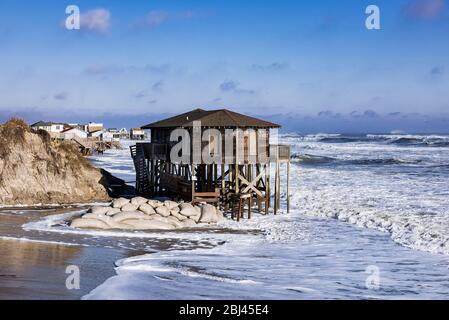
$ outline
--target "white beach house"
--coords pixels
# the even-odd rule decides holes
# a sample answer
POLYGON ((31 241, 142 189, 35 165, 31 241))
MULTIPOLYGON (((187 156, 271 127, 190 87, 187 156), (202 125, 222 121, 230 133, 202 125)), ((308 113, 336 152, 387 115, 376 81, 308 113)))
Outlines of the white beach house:
POLYGON ((32 129, 39 130, 44 130, 50 133, 60 133, 64 130, 67 125, 65 123, 51 122, 40 121, 31 125, 32 129))
POLYGON ((87 139, 88 136, 87 132, 84 131, 79 129, 80 128, 69 128, 61 132, 61 138, 65 140, 69 140, 77 138, 82 139, 87 139))

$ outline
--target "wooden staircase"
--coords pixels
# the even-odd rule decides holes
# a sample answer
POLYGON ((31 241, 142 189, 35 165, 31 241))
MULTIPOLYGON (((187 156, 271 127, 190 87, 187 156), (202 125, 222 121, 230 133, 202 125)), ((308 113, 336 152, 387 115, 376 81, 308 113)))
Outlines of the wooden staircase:
POLYGON ((131 155, 133 159, 134 164, 136 173, 136 191, 138 194, 145 195, 150 193, 150 186, 148 166, 145 158, 143 146, 138 144, 139 145, 130 146, 131 155))

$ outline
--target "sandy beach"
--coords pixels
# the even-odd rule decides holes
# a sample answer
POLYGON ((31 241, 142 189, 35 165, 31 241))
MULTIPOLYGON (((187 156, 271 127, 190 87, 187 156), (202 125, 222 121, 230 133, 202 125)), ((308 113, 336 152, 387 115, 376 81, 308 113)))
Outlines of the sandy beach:
POLYGON ((88 247, 83 244, 73 244, 77 240, 72 236, 54 236, 24 231, 20 226, 25 222, 34 219, 36 215, 43 215, 57 212, 57 209, 39 210, 30 210, 21 208, 16 210, 0 209, 0 299, 78 299, 100 284, 106 279, 114 274, 114 262, 118 259, 135 255, 136 253, 124 249, 95 247, 88 247), (80 267, 80 290, 68 290, 65 285, 67 276, 66 269, 70 265, 76 265, 80 267))
POLYGON ((141 238, 130 233, 108 237, 100 236, 95 232, 91 235, 83 233, 48 232, 44 230, 31 230, 23 227, 28 223, 32 223, 42 221, 49 217, 79 212, 87 210, 88 206, 73 206, 0 208, 0 299, 49 299, 53 300, 70 299, 79 299, 116 274, 114 268, 117 260, 159 251, 167 251, 178 249, 210 248, 216 245, 202 240, 181 240, 176 235, 160 238, 155 237, 141 238), (73 265, 78 266, 80 271, 80 290, 70 290, 66 288, 66 268, 73 265))

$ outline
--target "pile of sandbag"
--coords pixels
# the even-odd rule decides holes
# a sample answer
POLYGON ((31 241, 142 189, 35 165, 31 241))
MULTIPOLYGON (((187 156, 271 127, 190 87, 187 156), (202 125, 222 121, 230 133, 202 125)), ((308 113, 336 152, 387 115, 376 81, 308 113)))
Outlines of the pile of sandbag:
POLYGON ((165 201, 151 200, 141 197, 136 197, 130 200, 123 198, 113 200, 109 207, 95 206, 89 209, 89 211, 80 218, 74 219, 69 226, 76 228, 112 229, 133 230, 167 230, 196 227, 199 224, 212 224, 221 222, 224 218, 223 214, 220 210, 213 206, 208 204, 199 205, 195 206, 189 203, 180 203, 172 201, 165 201))

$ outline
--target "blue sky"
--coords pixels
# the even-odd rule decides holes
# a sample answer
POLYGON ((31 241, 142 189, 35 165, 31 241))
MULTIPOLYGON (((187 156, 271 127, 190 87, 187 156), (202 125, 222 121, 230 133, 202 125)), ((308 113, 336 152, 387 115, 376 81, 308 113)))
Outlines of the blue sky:
POLYGON ((0 120, 17 114, 31 121, 42 119, 68 121, 102 120, 113 126, 138 126, 160 117, 198 107, 211 108, 227 108, 280 121, 290 130, 319 131, 387 131, 391 130, 449 132, 449 3, 445 0, 424 0, 366 1, 362 0, 272 1, 197 0, 107 1, 42 1, 1 0, 0 8, 0 120), (71 4, 78 5, 82 15, 81 31, 64 29, 65 7, 71 4), (365 8, 370 4, 377 4, 381 11, 381 30, 366 30, 365 25, 365 8))

